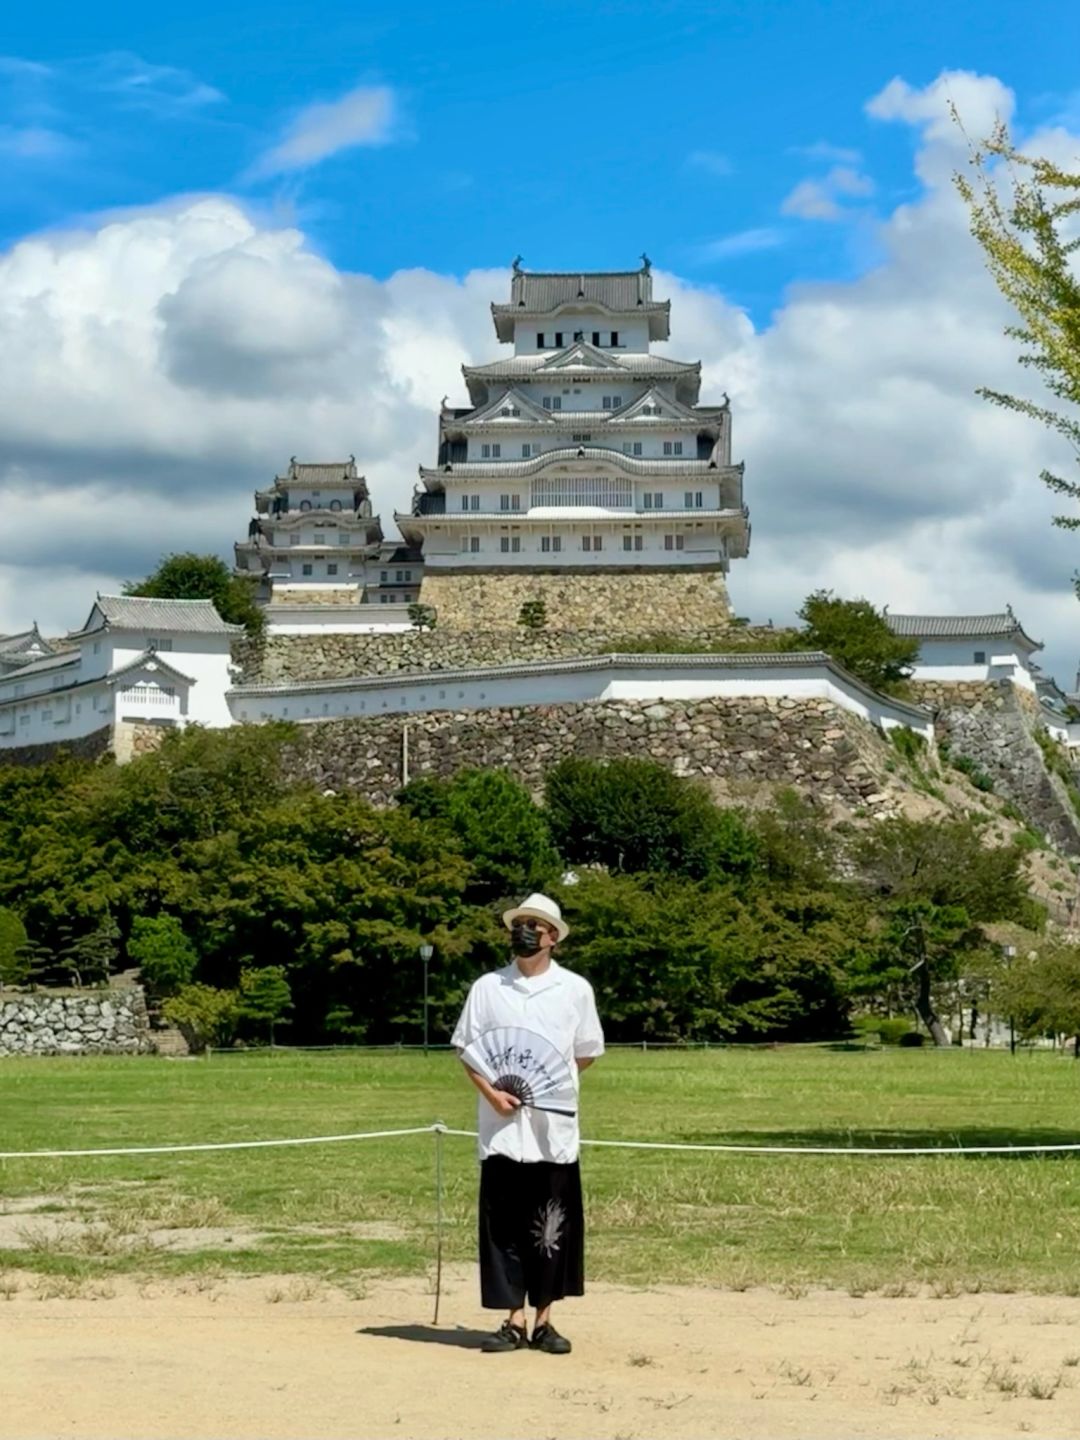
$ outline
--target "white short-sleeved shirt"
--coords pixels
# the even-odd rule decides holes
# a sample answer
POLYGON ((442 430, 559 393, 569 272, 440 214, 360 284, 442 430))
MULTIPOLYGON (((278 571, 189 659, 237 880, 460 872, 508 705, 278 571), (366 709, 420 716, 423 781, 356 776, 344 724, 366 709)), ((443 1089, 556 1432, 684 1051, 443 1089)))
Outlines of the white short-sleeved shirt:
MULTIPOLYGON (((471 988, 451 1041, 459 1051, 496 1026, 519 1026, 539 1034, 551 1041, 568 1062, 576 1089, 579 1085, 577 1058, 596 1058, 604 1053, 604 1041, 592 988, 587 980, 562 968, 553 959, 546 970, 533 978, 523 975, 515 962, 479 978, 471 988)), ((580 1138, 578 1116, 563 1116, 522 1105, 507 1117, 500 1114, 480 1095, 478 1109, 479 1152, 481 1159, 501 1154, 517 1161, 547 1161, 570 1164, 578 1158, 580 1138)))

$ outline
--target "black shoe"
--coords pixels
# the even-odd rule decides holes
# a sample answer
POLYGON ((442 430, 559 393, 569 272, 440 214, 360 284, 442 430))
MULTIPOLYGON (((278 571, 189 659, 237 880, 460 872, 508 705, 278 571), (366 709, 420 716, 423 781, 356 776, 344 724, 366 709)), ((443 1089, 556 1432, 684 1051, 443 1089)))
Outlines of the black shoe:
POLYGON ((528 1343, 525 1327, 515 1325, 505 1320, 498 1331, 485 1337, 480 1348, 484 1353, 503 1353, 525 1348, 528 1343))
POLYGON ((529 1347, 551 1354, 565 1354, 570 1353, 572 1348, 571 1343, 567 1338, 558 1333, 552 1325, 545 1323, 535 1328, 529 1347))

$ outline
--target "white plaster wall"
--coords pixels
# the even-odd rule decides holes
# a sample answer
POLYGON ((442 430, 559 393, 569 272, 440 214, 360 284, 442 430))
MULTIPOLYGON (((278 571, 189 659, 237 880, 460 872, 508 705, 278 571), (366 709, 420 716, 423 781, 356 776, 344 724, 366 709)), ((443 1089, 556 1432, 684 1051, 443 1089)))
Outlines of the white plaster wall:
POLYGON ((649 352, 648 320, 633 318, 615 317, 594 311, 572 311, 567 309, 555 316, 516 322, 514 330, 514 354, 536 354, 555 350, 554 338, 557 331, 562 333, 564 350, 574 343, 573 336, 577 331, 584 332, 585 341, 591 344, 593 331, 600 331, 600 349, 608 350, 611 331, 617 329, 619 340, 617 351, 649 352), (537 333, 543 333, 545 341, 544 352, 537 345, 537 333))
POLYGON ((919 719, 884 699, 873 699, 831 674, 825 666, 720 668, 672 667, 661 670, 644 660, 640 665, 624 664, 615 669, 547 671, 531 675, 493 675, 478 679, 392 679, 303 693, 299 690, 266 696, 247 696, 239 689, 230 696, 231 711, 238 721, 254 722, 274 718, 305 720, 393 713, 419 713, 449 709, 464 710, 603 700, 697 700, 714 697, 766 696, 798 698, 824 698, 884 729, 908 725, 933 742, 930 716, 919 719))

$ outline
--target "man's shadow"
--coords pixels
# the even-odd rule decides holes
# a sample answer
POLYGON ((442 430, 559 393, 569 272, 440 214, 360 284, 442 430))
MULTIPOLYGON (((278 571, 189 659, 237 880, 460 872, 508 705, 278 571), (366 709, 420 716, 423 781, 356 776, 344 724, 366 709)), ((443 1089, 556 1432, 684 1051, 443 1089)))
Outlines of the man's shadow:
POLYGON ((458 1348, 478 1349, 488 1332, 458 1326, 446 1329, 431 1325, 411 1324, 361 1327, 356 1334, 409 1341, 416 1343, 437 1344, 458 1348))

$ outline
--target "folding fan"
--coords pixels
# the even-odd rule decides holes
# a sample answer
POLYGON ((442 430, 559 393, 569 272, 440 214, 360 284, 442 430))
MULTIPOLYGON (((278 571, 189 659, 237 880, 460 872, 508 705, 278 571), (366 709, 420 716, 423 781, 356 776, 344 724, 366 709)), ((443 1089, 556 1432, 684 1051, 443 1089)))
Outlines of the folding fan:
POLYGON ((516 1096, 523 1105, 561 1115, 574 1116, 577 1112, 577 1094, 569 1064, 551 1042, 539 1034, 517 1027, 499 1027, 485 1032, 462 1051, 461 1059, 496 1089, 516 1096))

